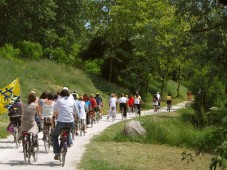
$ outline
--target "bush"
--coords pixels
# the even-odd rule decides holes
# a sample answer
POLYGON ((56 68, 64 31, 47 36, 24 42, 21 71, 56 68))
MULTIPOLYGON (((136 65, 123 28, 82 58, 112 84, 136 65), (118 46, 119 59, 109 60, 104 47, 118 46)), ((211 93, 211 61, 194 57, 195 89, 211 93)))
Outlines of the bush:
POLYGON ((227 117, 227 109, 223 108, 216 108, 212 107, 210 111, 206 113, 207 117, 207 125, 221 126, 226 123, 225 122, 225 121, 227 117))
POLYGON ((39 59, 42 57, 43 50, 42 46, 38 43, 27 41, 23 40, 25 41, 22 41, 18 43, 18 47, 20 50, 21 51, 20 56, 21 58, 34 59, 38 60, 39 59))
POLYGON ((15 49, 12 44, 5 44, 4 46, 0 48, 0 55, 5 58, 9 59, 16 60, 20 54, 20 50, 19 49, 15 49))

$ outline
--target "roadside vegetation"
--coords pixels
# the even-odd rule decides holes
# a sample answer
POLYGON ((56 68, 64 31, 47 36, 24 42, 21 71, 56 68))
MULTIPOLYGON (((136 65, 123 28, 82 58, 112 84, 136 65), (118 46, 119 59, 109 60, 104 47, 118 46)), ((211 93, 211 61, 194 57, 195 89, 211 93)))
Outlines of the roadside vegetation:
POLYGON ((86 153, 83 158, 79 167, 79 169, 109 169, 113 170, 118 169, 134 169, 147 170, 152 169, 157 170, 161 169, 165 170, 170 169, 176 170, 185 169, 196 170, 194 169, 206 170, 210 168, 213 150, 217 146, 216 143, 205 143, 214 129, 210 127, 201 130, 194 128, 192 124, 188 122, 187 123, 182 120, 182 114, 183 110, 179 110, 179 112, 162 113, 155 115, 149 115, 135 119, 141 122, 143 127, 147 130, 147 135, 144 137, 139 136, 133 137, 127 137, 122 134, 126 121, 115 124, 108 128, 102 133, 94 137, 91 142, 87 147, 86 153), (185 158, 185 160, 181 159, 185 158))

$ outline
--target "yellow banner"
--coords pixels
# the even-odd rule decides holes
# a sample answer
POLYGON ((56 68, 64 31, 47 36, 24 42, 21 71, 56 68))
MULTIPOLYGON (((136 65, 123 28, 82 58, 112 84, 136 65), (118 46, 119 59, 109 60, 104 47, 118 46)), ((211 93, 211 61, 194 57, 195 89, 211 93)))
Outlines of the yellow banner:
POLYGON ((15 102, 15 100, 21 97, 20 94, 20 89, 19 78, 16 79, 11 83, 7 86, 1 89, 0 90, 0 114, 7 112, 8 112, 8 108, 15 102))

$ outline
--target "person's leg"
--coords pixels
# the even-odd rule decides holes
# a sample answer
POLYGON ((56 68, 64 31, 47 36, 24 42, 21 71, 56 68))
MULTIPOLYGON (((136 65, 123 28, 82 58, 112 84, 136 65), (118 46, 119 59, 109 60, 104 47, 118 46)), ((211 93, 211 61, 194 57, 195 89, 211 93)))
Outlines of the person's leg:
MULTIPOLYGON (((74 122, 67 122, 67 123, 66 122, 64 127, 68 127, 71 128, 71 129, 74 128, 75 124, 74 122)), ((71 134, 68 135, 69 144, 71 145, 73 144, 73 140, 72 140, 72 137, 71 134)), ((70 132, 71 133, 71 132, 70 132)))
POLYGON ((55 128, 51 134, 53 145, 53 150, 55 154, 61 153, 60 152, 60 148, 58 138, 61 132, 61 128, 64 127, 64 123, 62 122, 57 122, 57 124, 55 128))
POLYGON ((138 108, 139 116, 141 116, 141 113, 140 104, 137 105, 138 108))

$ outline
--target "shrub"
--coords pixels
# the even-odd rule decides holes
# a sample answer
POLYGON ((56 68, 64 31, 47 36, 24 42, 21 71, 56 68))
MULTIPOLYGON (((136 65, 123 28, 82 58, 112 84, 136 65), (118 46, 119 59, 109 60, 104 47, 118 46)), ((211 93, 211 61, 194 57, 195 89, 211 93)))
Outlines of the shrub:
POLYGON ((4 46, 0 48, 0 55, 3 57, 10 59, 16 60, 20 54, 20 50, 19 49, 15 49, 12 44, 5 44, 4 46))
POLYGON ((42 46, 38 43, 27 41, 23 40, 25 41, 22 41, 18 43, 18 47, 20 50, 21 51, 20 56, 21 58, 34 59, 38 60, 39 59, 42 57, 43 50, 42 46))

